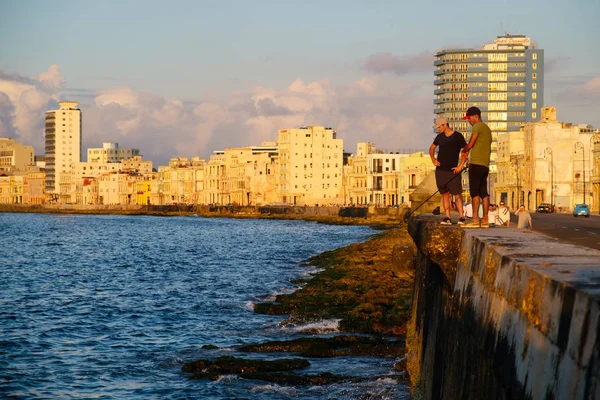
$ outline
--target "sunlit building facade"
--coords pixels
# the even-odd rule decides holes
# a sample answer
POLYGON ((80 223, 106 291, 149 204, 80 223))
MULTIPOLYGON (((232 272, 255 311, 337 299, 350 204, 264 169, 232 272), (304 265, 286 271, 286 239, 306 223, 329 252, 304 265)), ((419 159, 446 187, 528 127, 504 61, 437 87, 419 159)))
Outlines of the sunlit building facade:
POLYGON ((435 87, 434 112, 436 117, 447 117, 452 128, 468 135, 470 128, 468 122, 460 120, 469 106, 478 106, 482 112, 482 118, 492 130, 493 139, 490 171, 493 175, 496 171, 497 145, 497 134, 508 132, 518 132, 524 123, 538 121, 544 97, 544 50, 536 48, 536 43, 529 38, 522 35, 508 35, 496 37, 494 43, 486 44, 482 49, 447 49, 439 51, 434 62, 435 87))
POLYGON ((78 102, 63 101, 59 103, 60 109, 46 112, 45 119, 45 161, 46 183, 46 195, 50 197, 49 201, 57 201, 60 194, 60 189, 64 177, 69 180, 73 164, 81 161, 82 119, 82 115, 81 110, 77 108, 78 102))
POLYGON ((343 155, 343 139, 337 139, 337 134, 334 129, 321 126, 309 126, 296 129, 285 129, 279 130, 277 143, 279 150, 279 193, 281 197, 281 202, 299 205, 325 205, 332 204, 341 205, 344 201, 344 193, 342 185, 343 155))
POLYGON ((24 145, 15 141, 14 139, 8 138, 0 138, 0 172, 26 171, 26 167, 34 165, 34 150, 32 146, 24 145))
POLYGON ((94 163, 117 163, 123 160, 132 158, 140 155, 139 149, 129 148, 121 148, 118 143, 104 142, 102 148, 88 148, 87 153, 87 161, 94 163))

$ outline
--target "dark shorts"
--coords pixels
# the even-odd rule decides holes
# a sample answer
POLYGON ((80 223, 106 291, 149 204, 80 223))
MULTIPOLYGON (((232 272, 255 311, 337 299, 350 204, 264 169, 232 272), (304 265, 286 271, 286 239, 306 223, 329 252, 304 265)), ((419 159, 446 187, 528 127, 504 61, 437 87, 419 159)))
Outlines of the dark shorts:
POLYGON ((454 195, 462 194, 462 189, 461 174, 456 174, 452 171, 439 170, 436 168, 435 173, 437 187, 441 195, 449 192, 454 195))
POLYGON ((488 184, 487 180, 489 172, 489 168, 485 166, 481 165, 474 164, 470 164, 469 168, 469 172, 470 192, 471 198, 475 197, 479 197, 482 199, 489 196, 487 189, 488 184))

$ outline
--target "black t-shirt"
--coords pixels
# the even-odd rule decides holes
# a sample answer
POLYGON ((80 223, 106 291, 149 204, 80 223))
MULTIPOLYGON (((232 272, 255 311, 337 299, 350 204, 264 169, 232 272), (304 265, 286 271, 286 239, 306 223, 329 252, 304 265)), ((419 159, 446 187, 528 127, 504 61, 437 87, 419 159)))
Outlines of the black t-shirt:
POLYGON ((450 171, 458 165, 460 150, 466 146, 467 144, 463 135, 459 131, 455 131, 449 136, 447 136, 443 133, 438 134, 434 140, 433 144, 439 146, 438 154, 437 158, 441 165, 435 168, 437 169, 450 171))

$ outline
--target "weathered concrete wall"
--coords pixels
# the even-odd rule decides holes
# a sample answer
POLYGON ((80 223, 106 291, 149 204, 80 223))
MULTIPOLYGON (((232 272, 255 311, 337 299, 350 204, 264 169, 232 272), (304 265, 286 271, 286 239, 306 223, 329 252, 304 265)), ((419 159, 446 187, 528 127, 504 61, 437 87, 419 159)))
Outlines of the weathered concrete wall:
POLYGON ((416 258, 413 315, 407 341, 409 348, 409 368, 416 398, 438 399, 600 399, 600 251, 560 243, 543 235, 511 228, 473 229, 440 226, 433 216, 420 216, 409 220, 409 230, 419 250, 416 258))

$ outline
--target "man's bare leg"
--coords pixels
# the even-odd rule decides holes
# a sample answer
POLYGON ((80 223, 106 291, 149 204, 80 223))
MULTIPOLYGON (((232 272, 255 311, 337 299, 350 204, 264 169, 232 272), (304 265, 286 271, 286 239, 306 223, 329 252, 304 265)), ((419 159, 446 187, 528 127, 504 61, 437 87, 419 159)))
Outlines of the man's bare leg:
POLYGON ((450 198, 451 194, 449 192, 442 194, 443 205, 445 214, 447 218, 451 218, 450 215, 450 198))
POLYGON ((479 222, 479 208, 481 204, 481 198, 478 196, 472 198, 472 220, 475 222, 479 222))
POLYGON ((491 197, 487 196, 483 198, 483 216, 482 221, 486 222, 488 221, 488 217, 490 202, 490 198, 491 197))
POLYGON ((457 207, 457 210, 461 219, 462 218, 464 217, 464 211, 462 197, 459 193, 458 195, 454 195, 454 200, 457 207))

